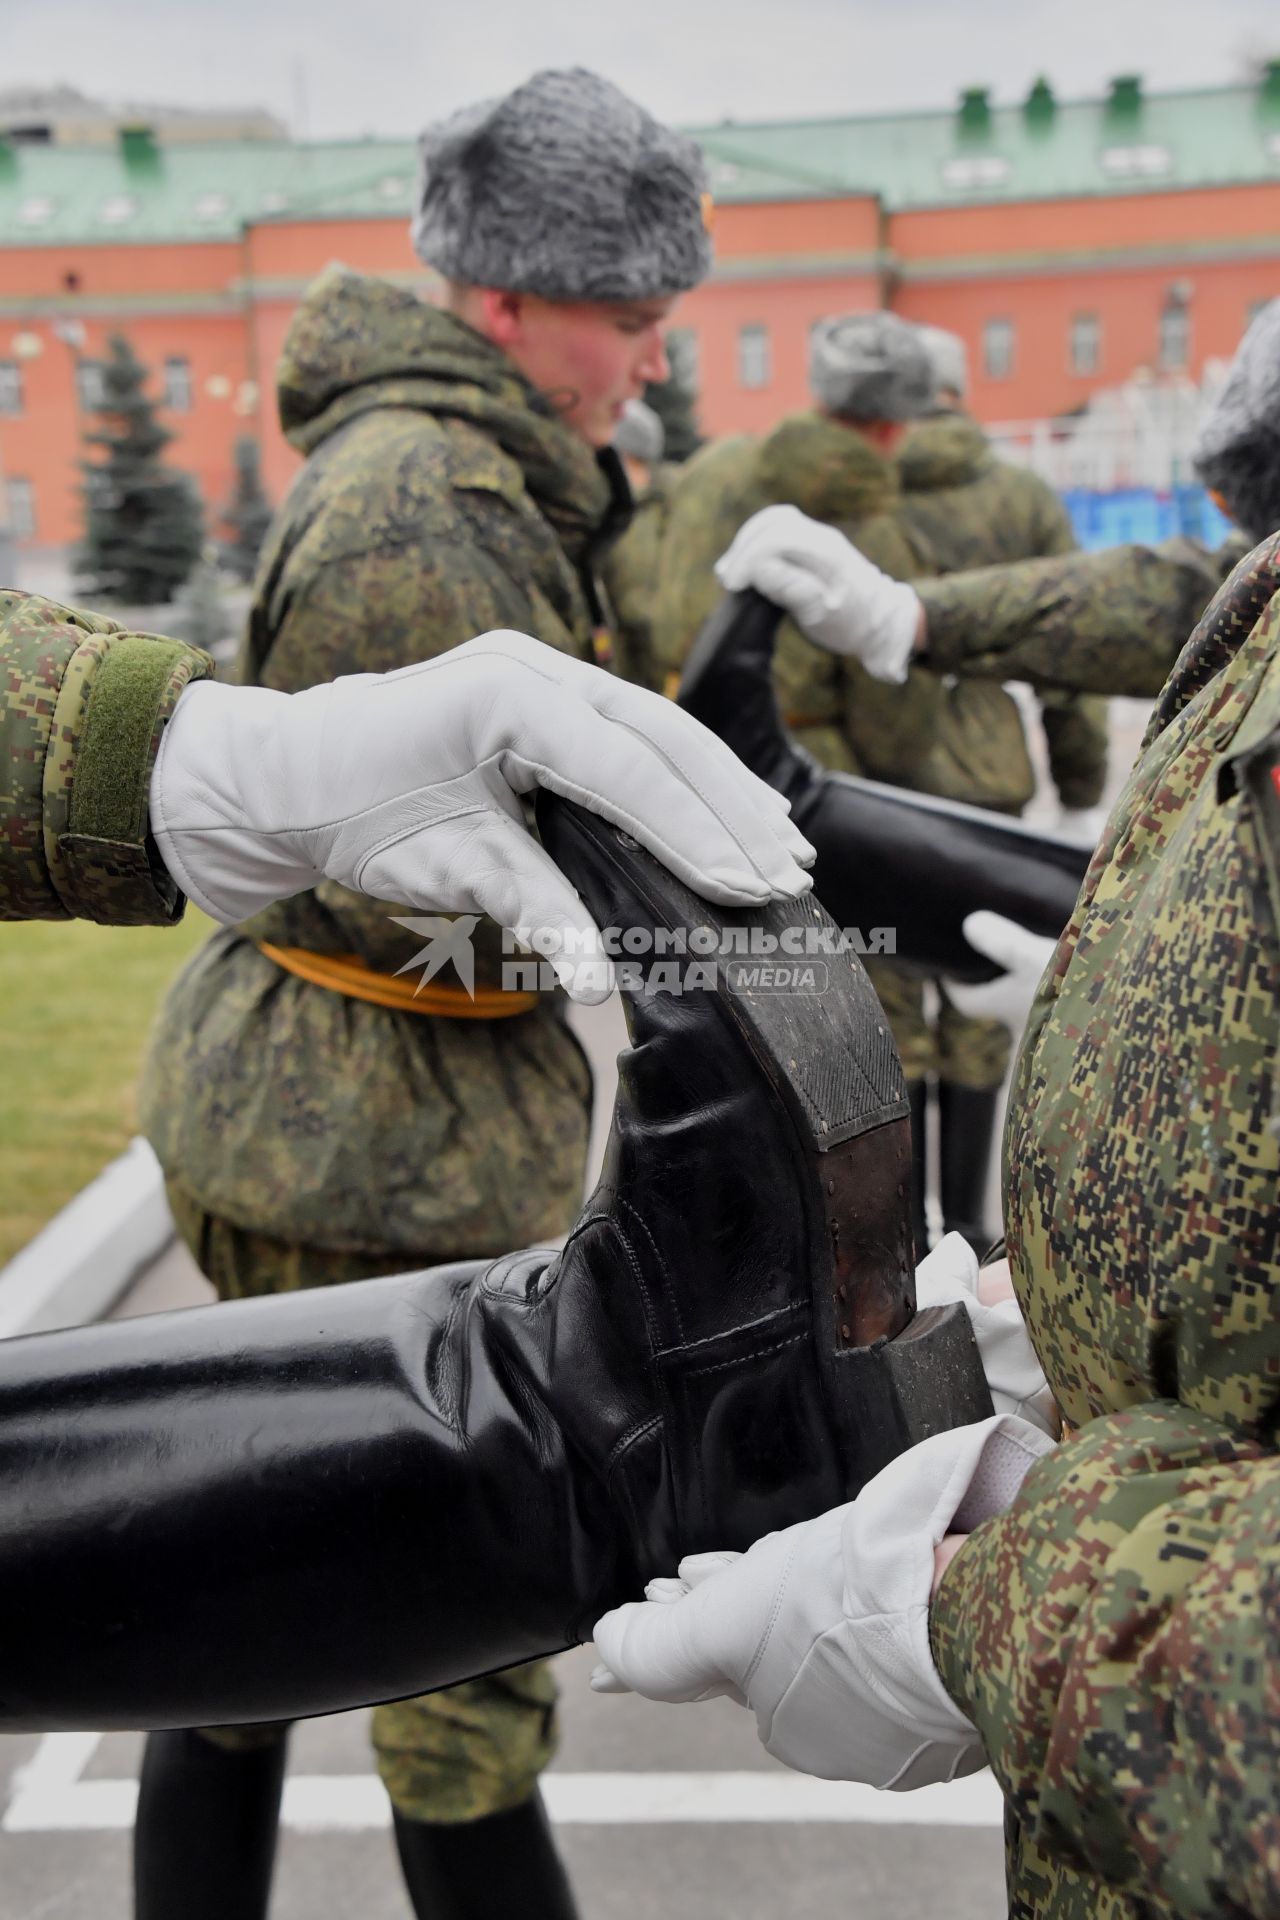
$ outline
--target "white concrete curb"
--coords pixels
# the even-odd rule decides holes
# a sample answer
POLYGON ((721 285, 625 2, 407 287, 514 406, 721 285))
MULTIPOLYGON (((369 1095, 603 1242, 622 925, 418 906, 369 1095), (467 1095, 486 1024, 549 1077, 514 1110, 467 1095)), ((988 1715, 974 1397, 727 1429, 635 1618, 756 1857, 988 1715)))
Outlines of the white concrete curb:
POLYGON ((165 1196, 161 1169, 148 1142, 135 1137, 128 1149, 68 1203, 26 1247, 0 1270, 0 1338, 99 1320, 118 1302, 135 1278, 170 1243, 175 1231, 165 1196))

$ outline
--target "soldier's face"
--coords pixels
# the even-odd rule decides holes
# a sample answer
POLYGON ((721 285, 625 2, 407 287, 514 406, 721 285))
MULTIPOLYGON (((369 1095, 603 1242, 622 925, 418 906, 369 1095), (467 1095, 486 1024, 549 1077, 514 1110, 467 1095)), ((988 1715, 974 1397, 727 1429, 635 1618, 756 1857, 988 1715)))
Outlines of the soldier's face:
POLYGON ((549 397, 563 421, 595 448, 610 444, 628 400, 639 397, 648 382, 666 380, 669 372, 661 330, 675 303, 674 297, 640 302, 550 302, 527 294, 486 294, 484 331, 509 354, 529 380, 549 397))

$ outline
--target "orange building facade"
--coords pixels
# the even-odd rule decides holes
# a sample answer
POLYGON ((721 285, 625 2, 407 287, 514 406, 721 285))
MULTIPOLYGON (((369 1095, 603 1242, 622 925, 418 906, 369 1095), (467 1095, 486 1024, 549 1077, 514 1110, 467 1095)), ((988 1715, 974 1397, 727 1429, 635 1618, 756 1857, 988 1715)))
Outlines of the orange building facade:
MULTIPOLYGON (((1231 355, 1255 307, 1280 295, 1280 137, 1262 129, 1275 146, 1275 177, 1201 185, 1145 184, 1138 190, 1003 197, 985 204, 894 205, 882 191, 802 189, 779 172, 755 198, 748 179, 720 198, 715 217, 716 267, 710 281, 681 301, 672 319, 673 358, 697 386, 703 432, 762 431, 807 401, 807 342, 813 322, 836 312, 882 306, 957 332, 969 346, 972 411, 987 424, 1066 415, 1143 370, 1198 381, 1207 361, 1231 355)), ((407 169, 377 182, 395 206, 284 208, 236 219, 234 233, 24 240, 0 225, 0 462, 12 528, 21 543, 67 545, 80 532, 79 463, 93 390, 84 366, 120 331, 150 368, 174 441, 167 457, 196 477, 213 527, 232 490, 234 442, 246 433, 259 439, 268 496, 279 500, 299 463, 277 428, 273 375, 291 317, 306 286, 331 260, 432 292, 432 278, 414 258, 407 238, 407 169)), ((370 142, 369 167, 405 166, 406 147, 370 142)))

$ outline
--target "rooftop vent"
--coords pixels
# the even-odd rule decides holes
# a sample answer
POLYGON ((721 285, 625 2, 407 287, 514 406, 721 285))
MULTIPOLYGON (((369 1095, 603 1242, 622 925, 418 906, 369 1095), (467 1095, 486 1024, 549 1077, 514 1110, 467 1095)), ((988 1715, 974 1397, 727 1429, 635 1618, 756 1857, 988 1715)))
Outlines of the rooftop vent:
POLYGON ((119 135, 121 154, 128 168, 145 170, 156 167, 161 159, 154 129, 148 124, 127 124, 120 127, 119 135))
POLYGON ((988 132, 991 121, 991 107, 988 87, 972 87, 964 90, 961 95, 959 111, 959 122, 962 131, 967 134, 982 134, 988 132))
POLYGON ((1129 74, 1115 77, 1111 82, 1108 103, 1108 112, 1115 117, 1132 117, 1140 112, 1142 105, 1142 83, 1141 76, 1129 74))
POLYGON ((1054 118, 1057 104, 1050 84, 1044 76, 1040 76, 1034 83, 1024 104, 1024 116, 1029 125, 1039 128, 1049 126, 1054 118))

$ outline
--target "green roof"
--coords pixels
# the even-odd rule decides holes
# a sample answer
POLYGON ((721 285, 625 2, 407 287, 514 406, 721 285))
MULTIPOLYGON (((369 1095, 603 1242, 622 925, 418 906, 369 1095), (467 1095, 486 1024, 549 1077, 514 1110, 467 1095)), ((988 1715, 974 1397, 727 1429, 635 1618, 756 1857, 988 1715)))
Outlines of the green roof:
POLYGON ((1145 97, 1121 88, 1119 100, 1055 102, 1041 91, 1027 104, 986 107, 982 94, 967 96, 970 108, 785 123, 728 123, 691 129, 707 153, 715 195, 721 201, 875 192, 890 211, 927 206, 1078 197, 1280 180, 1280 67, 1273 65, 1271 78, 1260 84, 1145 97), (788 180, 781 194, 767 183, 788 180))
MULTIPOLYGON (((957 109, 782 123, 727 123, 691 129, 707 153, 715 196, 725 203, 871 193, 890 209, 1156 191, 1280 180, 1280 63, 1273 63, 1267 82, 1145 97, 1132 82, 1107 101, 1055 102, 1042 88, 1024 105, 991 105, 976 91, 957 109)), ((134 135, 129 154, 117 147, 0 146, 0 245, 235 239, 245 223, 275 218, 409 217, 415 171, 415 144, 407 139, 297 144, 285 141, 229 141, 154 147, 134 135)))
POLYGON ((120 147, 33 145, 0 150, 0 244, 16 245, 119 242, 177 242, 199 238, 234 240, 247 222, 283 217, 410 216, 417 152, 413 140, 369 140, 311 144, 235 141, 160 146, 127 159, 120 147))

